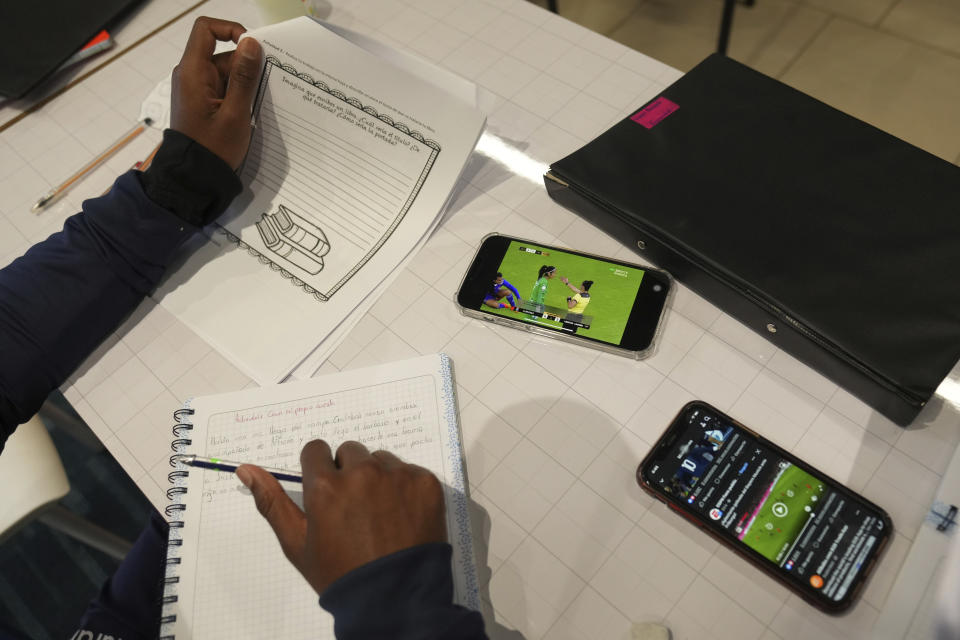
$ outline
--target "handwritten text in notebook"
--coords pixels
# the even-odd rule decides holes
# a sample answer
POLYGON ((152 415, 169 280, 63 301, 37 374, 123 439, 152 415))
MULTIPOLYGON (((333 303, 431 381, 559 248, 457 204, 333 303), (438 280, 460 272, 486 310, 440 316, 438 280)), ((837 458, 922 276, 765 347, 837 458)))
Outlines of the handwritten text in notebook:
MULTIPOLYGON (((438 354, 313 379, 191 399, 188 411, 177 411, 178 421, 189 416, 190 423, 176 426, 174 452, 235 459, 298 470, 300 448, 312 438, 324 438, 334 450, 346 439, 362 441, 371 450, 388 449, 406 460, 428 468, 443 482, 456 602, 479 609, 479 590, 473 554, 461 441, 449 358, 438 354)), ((166 575, 163 637, 190 638, 288 638, 292 640, 333 639, 333 620, 317 605, 316 593, 285 558, 269 525, 258 513, 248 492, 233 474, 186 468, 174 455, 168 515, 172 518, 166 575)), ((301 485, 286 487, 295 501, 302 498, 301 485)))
MULTIPOLYGON (((322 438, 335 450, 342 441, 351 440, 363 443, 369 450, 387 449, 408 461, 425 467, 442 476, 442 455, 438 440, 439 414, 433 379, 429 376, 421 376, 401 381, 369 386, 282 403, 251 407, 211 415, 208 420, 206 441, 202 456, 235 459, 256 464, 300 470, 299 454, 303 446, 312 439, 322 438)), ((228 473, 205 473, 203 492, 210 500, 213 496, 234 491, 239 483, 228 473)))

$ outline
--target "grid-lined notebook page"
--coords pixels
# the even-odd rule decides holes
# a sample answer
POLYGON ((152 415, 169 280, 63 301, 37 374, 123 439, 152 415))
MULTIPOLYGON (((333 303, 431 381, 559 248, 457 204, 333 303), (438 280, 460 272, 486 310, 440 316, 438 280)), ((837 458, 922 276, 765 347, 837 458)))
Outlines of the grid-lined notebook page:
MULTIPOLYGON (((323 438, 333 449, 346 440, 357 440, 371 450, 384 449, 434 472, 445 485, 449 538, 454 547, 453 569, 457 602, 466 606, 480 608, 466 503, 462 450, 449 359, 444 355, 433 355, 299 382, 195 399, 188 404, 194 412, 187 453, 299 470, 299 452, 310 439, 323 438)), ((319 607, 316 594, 285 558, 271 529, 257 511, 252 496, 232 473, 191 469, 183 482, 187 492, 179 497, 186 508, 178 513, 184 526, 171 528, 171 540, 182 539, 182 544, 173 543, 171 555, 180 559, 168 566, 168 577, 177 576, 177 582, 168 585, 166 596, 177 595, 176 602, 164 608, 164 616, 173 616, 161 635, 179 638, 333 638, 333 618, 319 607)), ((300 485, 283 483, 296 502, 301 502, 300 485)))

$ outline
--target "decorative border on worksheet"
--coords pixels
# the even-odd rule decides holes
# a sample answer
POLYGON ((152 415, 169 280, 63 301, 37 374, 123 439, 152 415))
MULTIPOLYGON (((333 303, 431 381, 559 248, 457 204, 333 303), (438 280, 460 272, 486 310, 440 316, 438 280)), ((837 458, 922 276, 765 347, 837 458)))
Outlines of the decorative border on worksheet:
POLYGON ((419 177, 406 201, 389 227, 357 264, 326 292, 321 292, 290 271, 244 241, 224 227, 217 225, 219 229, 229 240, 299 288, 319 301, 323 302, 328 300, 356 274, 381 248, 400 224, 415 200, 435 163, 441 148, 437 141, 423 137, 423 134, 363 103, 355 97, 350 97, 305 73, 299 72, 293 65, 281 62, 276 56, 267 56, 254 106, 254 119, 257 120, 269 77, 274 68, 292 75, 331 96, 377 119, 429 148, 431 152, 419 177))
MULTIPOLYGON (((292 65, 283 63, 275 56, 266 56, 266 64, 279 67, 284 71, 338 99, 377 118, 383 122, 412 137, 423 144, 439 152, 441 150, 439 145, 436 141, 426 138, 419 132, 414 130, 384 114, 379 113, 372 107, 365 105, 355 98, 347 96, 338 90, 330 88, 326 83, 314 79, 311 75, 299 72, 292 65)), ((270 73, 269 67, 265 67, 264 74, 270 73)))
POLYGON ((293 285, 297 286, 320 302, 324 302, 328 300, 330 296, 322 293, 288 270, 245 242, 239 237, 217 223, 216 229, 239 248, 244 250, 250 255, 258 259, 260 263, 268 267, 273 271, 277 272, 285 279, 289 280, 293 285))

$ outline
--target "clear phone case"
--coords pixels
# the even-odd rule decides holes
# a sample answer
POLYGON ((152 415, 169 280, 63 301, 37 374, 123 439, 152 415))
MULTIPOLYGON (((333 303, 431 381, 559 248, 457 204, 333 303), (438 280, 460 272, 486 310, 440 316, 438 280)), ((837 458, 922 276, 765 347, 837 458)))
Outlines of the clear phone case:
MULTIPOLYGON (((453 298, 462 315, 498 325, 529 332, 541 336, 637 360, 648 358, 656 352, 665 319, 675 294, 675 282, 672 276, 665 271, 647 266, 620 261, 616 261, 632 267, 662 274, 668 282, 668 290, 663 307, 649 346, 642 350, 631 350, 607 343, 588 339, 580 336, 562 333, 543 328, 536 325, 503 317, 495 314, 485 313, 479 310, 465 307, 459 303, 458 297, 470 272, 470 266, 466 270, 453 298)), ((611 258, 562 247, 554 247, 531 240, 507 236, 503 236, 515 241, 528 243, 537 246, 551 247, 563 251, 575 252, 583 256, 606 262, 611 262, 611 258)), ((483 237, 471 261, 471 266, 475 263, 484 243, 488 238, 502 235, 494 232, 483 237)))

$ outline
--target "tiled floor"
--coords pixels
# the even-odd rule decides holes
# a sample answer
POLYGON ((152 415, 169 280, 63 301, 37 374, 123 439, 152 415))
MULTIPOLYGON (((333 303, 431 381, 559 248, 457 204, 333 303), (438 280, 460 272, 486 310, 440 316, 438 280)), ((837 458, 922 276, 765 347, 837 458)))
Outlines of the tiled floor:
MULTIPOLYGON (((960 3, 953 0, 756 0, 754 7, 737 5, 729 56, 951 162, 960 163, 960 19, 960 3)), ((558 0, 561 15, 680 69, 687 71, 716 47, 722 0, 558 0)))

